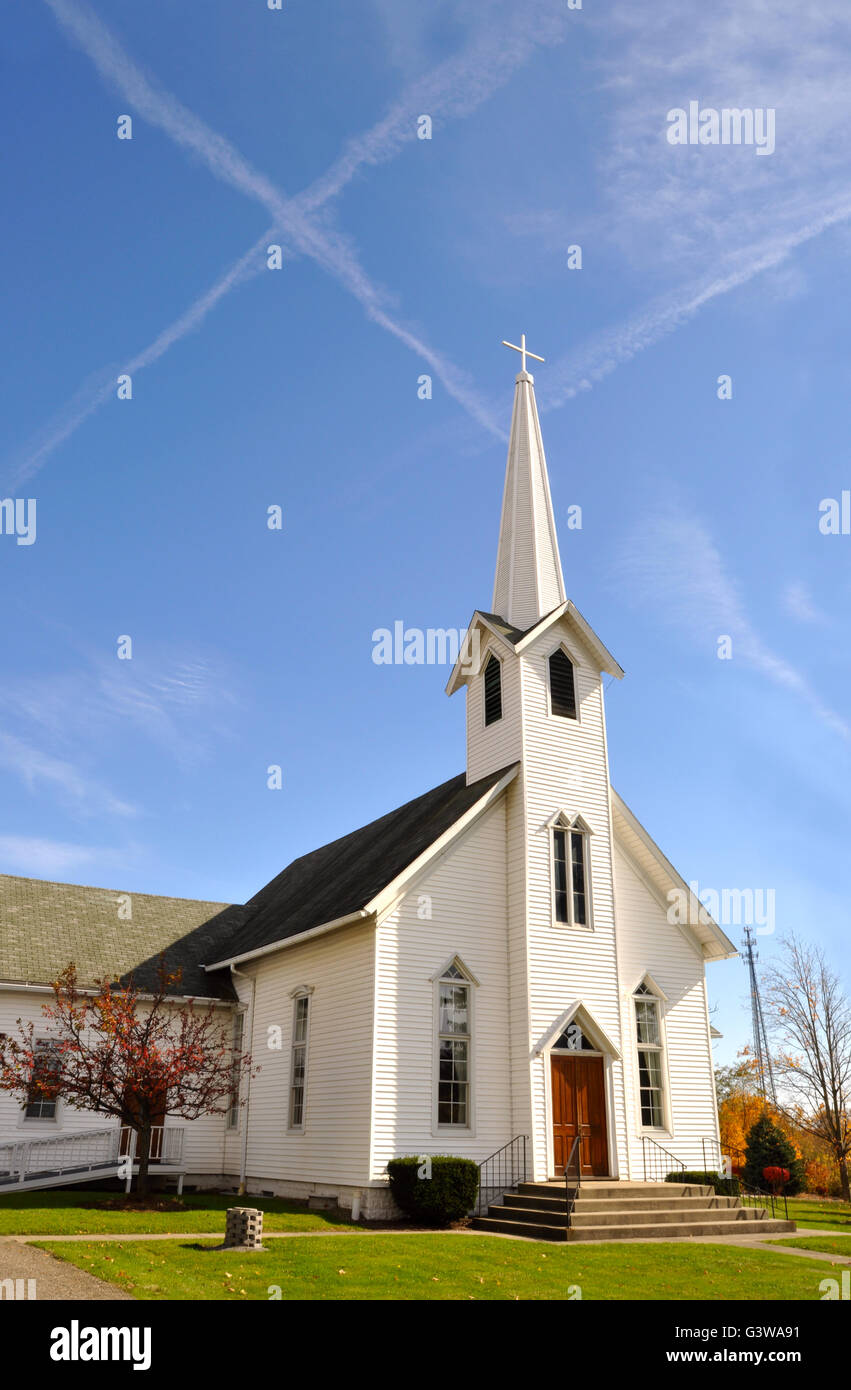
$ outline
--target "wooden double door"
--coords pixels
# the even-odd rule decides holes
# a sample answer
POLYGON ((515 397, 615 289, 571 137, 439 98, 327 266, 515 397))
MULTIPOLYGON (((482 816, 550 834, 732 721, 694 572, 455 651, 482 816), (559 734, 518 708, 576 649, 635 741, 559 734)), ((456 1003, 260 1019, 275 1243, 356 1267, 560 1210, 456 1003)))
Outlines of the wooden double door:
POLYGON ((551 1053, 553 1140, 555 1176, 562 1176, 577 1134, 581 1134, 581 1172, 583 1176, 608 1176, 609 1172, 604 1073, 604 1060, 602 1056, 587 1056, 579 1052, 575 1055, 551 1053))

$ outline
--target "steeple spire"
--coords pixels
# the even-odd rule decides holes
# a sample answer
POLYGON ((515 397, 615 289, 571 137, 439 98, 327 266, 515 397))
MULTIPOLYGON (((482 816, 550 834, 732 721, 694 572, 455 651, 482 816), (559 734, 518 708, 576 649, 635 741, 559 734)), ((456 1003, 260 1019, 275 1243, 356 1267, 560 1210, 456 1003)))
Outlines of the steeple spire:
POLYGON ((521 352, 523 370, 517 375, 507 463, 492 610, 513 626, 525 630, 565 600, 564 586, 545 458, 534 392, 534 378, 525 369, 525 359, 536 355, 527 351, 523 334, 520 349, 509 343, 503 344, 521 352))

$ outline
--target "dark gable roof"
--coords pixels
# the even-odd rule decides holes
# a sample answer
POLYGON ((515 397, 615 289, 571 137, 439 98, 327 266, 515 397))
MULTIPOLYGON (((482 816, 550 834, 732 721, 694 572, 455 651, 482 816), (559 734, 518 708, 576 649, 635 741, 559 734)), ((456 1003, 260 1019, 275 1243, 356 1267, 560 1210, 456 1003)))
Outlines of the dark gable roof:
POLYGON ((467 787, 463 773, 377 820, 293 862, 246 904, 242 906, 130 893, 131 919, 119 918, 119 899, 126 892, 0 875, 0 981, 47 984, 73 960, 80 985, 91 985, 96 978, 132 978, 146 992, 155 986, 161 951, 169 969, 182 968, 182 980, 175 993, 233 1001, 236 997, 228 970, 205 972, 204 966, 251 952, 358 911, 409 866, 512 769, 508 766, 467 787))
POLYGON ((463 773, 373 822, 294 861, 246 904, 244 919, 225 952, 209 962, 244 955, 361 910, 441 836, 511 770, 512 764, 468 786, 463 773))
POLYGON ((168 968, 182 968, 182 980, 175 993, 205 997, 235 998, 228 972, 207 975, 202 966, 223 956, 244 909, 234 905, 129 893, 131 918, 119 918, 119 900, 127 890, 114 890, 0 875, 0 980, 46 984, 72 961, 76 964, 80 985, 91 985, 96 978, 133 976, 137 985, 147 992, 155 985, 160 951, 164 951, 168 968))

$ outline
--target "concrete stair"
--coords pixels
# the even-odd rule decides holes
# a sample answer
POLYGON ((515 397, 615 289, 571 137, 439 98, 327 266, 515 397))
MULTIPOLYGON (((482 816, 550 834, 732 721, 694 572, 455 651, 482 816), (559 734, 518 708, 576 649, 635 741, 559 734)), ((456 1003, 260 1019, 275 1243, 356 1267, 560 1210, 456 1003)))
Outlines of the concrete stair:
POLYGON ((594 1179, 582 1182, 574 1204, 570 1229, 567 1229, 567 1202, 564 1180, 522 1183, 503 1195, 502 1202, 489 1204, 487 1216, 472 1218, 474 1230, 552 1241, 601 1241, 656 1238, 673 1239, 713 1235, 780 1234, 796 1230, 794 1221, 771 1218, 765 1208, 742 1206, 738 1197, 718 1196, 711 1187, 692 1184, 622 1182, 594 1179))

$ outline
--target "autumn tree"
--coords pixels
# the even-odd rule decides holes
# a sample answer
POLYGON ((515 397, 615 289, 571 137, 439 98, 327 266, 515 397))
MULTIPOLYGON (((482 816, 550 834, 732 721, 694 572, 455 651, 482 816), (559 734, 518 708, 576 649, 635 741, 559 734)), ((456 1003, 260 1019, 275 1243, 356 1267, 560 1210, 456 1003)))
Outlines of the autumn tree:
POLYGON ((772 1036, 778 1046, 772 1060, 790 1104, 784 1108, 802 1129, 825 1142, 838 1166, 843 1199, 851 1201, 848 1161, 851 1150, 851 1005, 837 973, 828 965, 822 951, 792 937, 782 942, 783 954, 764 975, 765 997, 772 1036))
POLYGON ((48 1066, 36 1038, 36 1024, 18 1022, 18 1038, 0 1037, 0 1089, 19 1095, 23 1101, 60 1098, 72 1108, 111 1115, 137 1134, 138 1192, 147 1194, 152 1132, 166 1114, 192 1120, 206 1114, 224 1114, 235 1101, 241 1075, 251 1069, 250 1055, 233 1056, 226 1024, 214 1003, 199 1008, 193 1000, 176 999, 181 973, 168 971, 161 957, 154 991, 143 994, 131 978, 125 983, 96 980, 92 991, 79 988, 75 965, 71 963, 52 984, 54 999, 41 1007, 50 1034, 51 1058, 48 1066))

